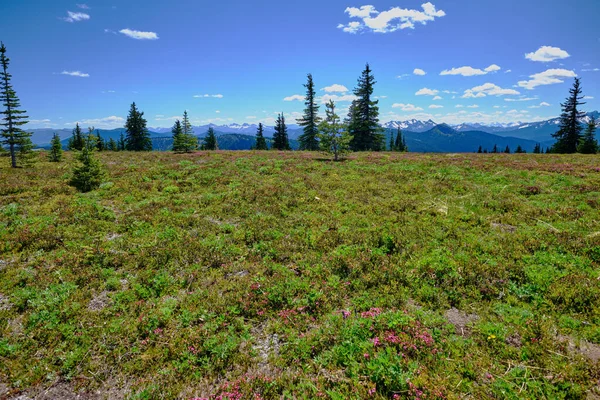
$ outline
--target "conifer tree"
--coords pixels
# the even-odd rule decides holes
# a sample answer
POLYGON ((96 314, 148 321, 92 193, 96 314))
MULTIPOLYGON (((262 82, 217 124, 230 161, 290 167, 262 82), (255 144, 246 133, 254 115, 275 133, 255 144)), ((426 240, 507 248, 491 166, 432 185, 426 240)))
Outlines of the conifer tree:
POLYGON ((586 103, 580 101, 583 99, 582 90, 580 83, 580 78, 575 78, 573 86, 569 91, 570 94, 565 103, 561 103, 562 111, 560 118, 559 130, 551 136, 557 140, 553 147, 553 152, 568 154, 577 152, 577 148, 581 140, 582 127, 579 120, 585 116, 584 112, 579 111, 578 107, 586 103))
POLYGON ((533 151, 534 154, 540 154, 541 152, 541 145, 538 143, 536 143, 536 144, 533 151))
POLYGON ((335 103, 331 100, 326 105, 326 117, 319 126, 319 130, 320 148, 325 152, 334 156, 334 161, 338 161, 343 156, 350 152, 350 143, 352 138, 348 132, 347 127, 341 124, 339 116, 335 112, 335 103))
POLYGON ((51 162, 60 162, 62 159, 63 152, 62 145, 60 138, 57 133, 54 133, 51 142, 51 146, 50 151, 48 156, 48 160, 51 162))
POLYGON ((507 145, 504 151, 505 154, 510 154, 511 152, 509 146, 507 145))
POLYGON ((317 104, 315 99, 316 95, 312 74, 307 74, 307 83, 303 85, 306 89, 304 116, 296 121, 303 129, 303 133, 299 138, 300 150, 315 151, 319 149, 319 144, 317 139, 318 129, 318 125, 321 120, 318 115, 319 107, 317 104))
POLYGON ((402 132, 399 126, 397 129, 397 134, 396 138, 395 145, 394 144, 395 151, 404 152, 408 151, 406 144, 404 135, 402 135, 402 132))
POLYGON ((255 150, 268 150, 268 146, 266 140, 264 136, 264 128, 262 124, 263 123, 259 123, 257 130, 256 139, 255 150))
POLYGON ((485 149, 484 149, 483 153, 486 154, 488 154, 488 152, 487 148, 485 149))
POLYGON ((275 127, 275 132, 273 136, 273 141, 272 148, 279 150, 291 150, 288 137, 287 128, 283 114, 283 113, 278 115, 275 127))
POLYGON ((76 127, 73 129, 72 136, 69 140, 67 149, 72 151, 74 150, 79 151, 83 149, 84 145, 84 137, 81 129, 78 123, 76 123, 76 127))
POLYGON ((546 154, 551 154, 552 150, 551 147, 547 147, 545 151, 546 154))
POLYGON ((186 146, 186 139, 181 122, 178 120, 176 120, 171 132, 172 132, 173 136, 172 135, 173 141, 172 150, 176 153, 181 153, 185 152, 186 146))
POLYGON ((480 145, 477 152, 479 154, 483 153, 482 146, 480 145))
POLYGON ((1 144, 7 145, 10 153, 11 163, 11 168, 18 168, 19 157, 22 164, 27 164, 32 158, 32 152, 33 146, 30 138, 32 134, 20 128, 27 123, 27 118, 26 111, 20 109, 20 101, 11 83, 12 76, 8 71, 10 60, 6 55, 6 47, 0 41, 0 61, 2 68, 0 72, 0 96, 5 110, 0 113, 3 117, 0 125, 4 127, 0 132, 1 144))
POLYGON ((73 171, 73 175, 69 183, 81 192, 88 192, 99 187, 104 177, 104 172, 103 172, 99 162, 93 155, 95 144, 91 136, 93 135, 88 135, 85 141, 83 148, 77 157, 81 165, 76 166, 73 171))
POLYGON ((395 145, 396 142, 394 138, 394 132, 392 131, 391 133, 389 145, 389 149, 390 151, 394 151, 396 150, 395 145))
POLYGON ((202 150, 218 150, 218 142, 213 127, 209 127, 208 131, 203 141, 202 148, 202 150))
POLYGON ((584 154, 594 154, 598 153, 599 147, 598 143, 595 137, 596 125, 596 121, 594 117, 592 117, 588 124, 584 134, 581 140, 578 148, 578 152, 584 154))
POLYGON ((107 147, 108 150, 111 151, 118 151, 118 146, 116 141, 111 137, 108 142, 107 147))
POLYGON ((348 116, 349 124, 349 130, 352 137, 352 141, 351 146, 354 151, 380 151, 385 149, 385 139, 382 133, 382 129, 379 125, 379 113, 378 100, 373 100, 373 96, 374 86, 376 82, 368 63, 364 69, 353 93, 357 98, 350 107, 348 116))
POLYGON ((522 147, 521 145, 518 145, 515 151, 516 154, 519 154, 526 153, 526 152, 522 147))
POLYGON ((149 132, 146 126, 147 122, 145 118, 143 118, 144 113, 139 111, 136 106, 135 101, 131 106, 125 127, 127 136, 126 139, 126 149, 132 151, 152 151, 152 143, 149 132))
POLYGON ((193 135, 193 128, 189 120, 187 110, 184 111, 183 119, 181 122, 182 127, 182 131, 184 135, 193 135))
POLYGON ((97 138, 96 147, 98 151, 104 151, 106 146, 106 144, 101 135, 99 131, 100 130, 96 130, 96 134, 97 138))
POLYGON ((126 141, 125 137, 123 133, 122 134, 121 132, 120 137, 118 142, 117 151, 122 151, 126 150, 126 141))
POLYGON ((498 153, 498 149, 496 144, 495 144, 491 153, 498 153))

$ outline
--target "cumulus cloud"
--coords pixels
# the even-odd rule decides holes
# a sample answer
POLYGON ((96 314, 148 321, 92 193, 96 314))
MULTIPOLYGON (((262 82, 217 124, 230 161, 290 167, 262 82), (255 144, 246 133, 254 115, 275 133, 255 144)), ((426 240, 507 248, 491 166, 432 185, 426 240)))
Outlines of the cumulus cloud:
POLYGON ((353 34, 364 31, 370 31, 380 33, 384 33, 393 32, 400 29, 414 29, 416 24, 420 24, 424 25, 429 22, 446 15, 443 10, 437 10, 433 3, 428 2, 421 5, 422 10, 409 9, 405 9, 398 7, 394 7, 386 11, 378 12, 373 5, 365 5, 358 8, 354 7, 348 7, 345 11, 351 19, 358 19, 361 21, 352 21, 347 24, 339 24, 337 27, 345 32, 353 34))
POLYGON ((580 71, 585 72, 596 72, 600 71, 600 68, 594 68, 592 69, 583 69, 580 71))
POLYGON ((202 94, 204 95, 200 94, 199 95, 195 95, 192 97, 197 98, 221 98, 225 97, 221 94, 202 94))
POLYGON ((535 109, 543 107, 547 107, 552 105, 546 102, 542 102, 538 105, 533 105, 527 108, 535 109))
POLYGON ((488 96, 517 95, 521 93, 513 89, 505 89, 491 83, 485 83, 485 84, 468 89, 463 94, 462 98, 480 98, 488 96))
POLYGON ((422 88, 415 93, 416 96, 425 95, 436 96, 439 92, 440 91, 426 88, 422 88))
POLYGON ((405 112, 409 112, 422 111, 423 109, 412 104, 395 103, 395 104, 392 105, 392 108, 399 108, 403 111, 405 112))
POLYGON ((565 59, 571 56, 565 51, 557 47, 547 46, 541 46, 537 51, 525 54, 525 58, 532 61, 541 62, 551 62, 560 59, 565 59))
POLYGON ((531 90, 538 86, 549 85, 554 84, 563 83, 565 78, 573 78, 578 76, 574 71, 563 69, 549 69, 547 70, 530 76, 531 80, 523 81, 518 81, 518 86, 531 90))
POLYGON ((159 39, 158 35, 154 32, 133 30, 127 28, 125 29, 121 29, 119 32, 131 38, 138 40, 155 40, 159 39))
POLYGON ((304 100, 304 96, 296 94, 294 95, 283 98, 285 99, 282 100, 287 101, 300 101, 304 100))
POLYGON ((98 128, 113 128, 123 126, 125 122, 124 118, 116 116, 108 116, 110 117, 87 119, 80 120, 78 121, 65 123, 66 126, 73 126, 77 123, 83 126, 92 126, 98 128))
POLYGON ((90 7, 86 4, 76 4, 77 7, 81 9, 90 9, 90 7))
POLYGON ((585 100, 590 100, 595 98, 593 96, 589 96, 587 95, 582 98, 585 100))
POLYGON ((482 70, 483 69, 479 69, 469 66, 465 66, 457 68, 453 68, 449 70, 444 70, 439 74, 443 76, 450 75, 459 75, 467 77, 470 76, 486 75, 487 74, 499 71, 501 69, 497 64, 493 64, 482 70))
POLYGON ((442 107, 444 106, 440 105, 433 104, 428 107, 431 109, 437 109, 444 108, 442 107))
POLYGON ((523 96, 519 98, 505 98, 504 100, 508 102, 518 102, 529 101, 538 100, 538 97, 527 97, 523 96))
POLYGON ((466 107, 468 108, 479 108, 479 106, 475 104, 474 105, 470 105, 466 107))
POLYGON ((88 73, 84 73, 80 71, 67 71, 65 70, 60 73, 61 75, 65 75, 77 77, 81 77, 86 78, 90 76, 88 73))
POLYGON ((323 88, 324 91, 329 93, 334 92, 339 92, 344 93, 349 91, 348 88, 343 85, 337 84, 333 84, 333 85, 323 88))
POLYGON ((357 99, 357 96, 356 96, 352 94, 334 95, 326 94, 320 98, 322 104, 327 103, 331 100, 335 102, 349 102, 353 101, 357 99))
POLYGON ((432 99, 435 101, 436 100, 442 100, 442 97, 440 96, 436 96, 432 99))
POLYGON ((426 75, 426 72, 424 70, 417 68, 415 68, 413 72, 414 75, 422 76, 426 75))
POLYGON ((65 21, 70 23, 83 21, 88 20, 90 19, 90 15, 80 12, 75 12, 67 11, 68 16, 61 19, 65 21))

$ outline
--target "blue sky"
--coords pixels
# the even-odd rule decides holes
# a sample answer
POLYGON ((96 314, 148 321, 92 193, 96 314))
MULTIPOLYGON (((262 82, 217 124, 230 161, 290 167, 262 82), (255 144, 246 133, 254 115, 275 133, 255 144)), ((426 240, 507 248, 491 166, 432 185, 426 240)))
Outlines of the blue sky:
POLYGON ((84 4, 60 0, 4 1, 0 15, 0 38, 7 46, 15 88, 31 119, 30 127, 71 128, 76 121, 101 128, 122 127, 132 100, 144 111, 150 127, 169 126, 187 109, 194 124, 271 123, 277 112, 285 112, 290 123, 304 108, 297 95, 304 95, 305 74, 312 73, 322 101, 333 98, 343 114, 351 99, 351 91, 366 62, 370 63, 377 80, 375 95, 380 97, 381 120, 428 119, 447 123, 530 121, 557 116, 574 76, 581 76, 588 111, 600 109, 600 31, 597 27, 600 4, 598 0, 420 0, 382 0, 230 1, 89 0, 84 4))

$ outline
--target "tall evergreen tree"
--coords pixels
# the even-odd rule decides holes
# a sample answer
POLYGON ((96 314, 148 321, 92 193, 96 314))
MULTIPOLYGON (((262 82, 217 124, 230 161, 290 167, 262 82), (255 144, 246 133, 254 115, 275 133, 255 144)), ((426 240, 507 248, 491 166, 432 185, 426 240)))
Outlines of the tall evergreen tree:
POLYGON ((125 127, 127 136, 126 139, 126 149, 132 151, 152 151, 152 143, 149 132, 146 126, 147 122, 145 118, 143 118, 144 113, 139 111, 136 106, 135 101, 131 106, 125 127))
POLYGON ((510 147, 507 145, 504 151, 505 154, 510 154, 511 152, 510 147))
POLYGON ((334 161, 338 161, 342 157, 350 151, 350 142, 352 138, 347 131, 347 127, 341 124, 339 116, 335 112, 335 103, 331 100, 326 105, 326 118, 319 124, 319 129, 320 149, 334 156, 334 161))
POLYGON ((106 146, 106 143, 101 136, 99 130, 96 130, 96 134, 97 138, 96 147, 98 151, 104 151, 106 146))
POLYGON ((51 162, 59 162, 62 160, 62 156, 63 152, 62 145, 60 138, 57 133, 54 133, 51 142, 51 146, 49 154, 48 159, 51 162))
POLYGON ((358 80, 357 86, 354 90, 354 94, 358 98, 353 101, 349 111, 348 119, 349 121, 349 130, 352 137, 351 147, 355 151, 380 151, 385 149, 385 138, 383 134, 383 130, 379 125, 379 113, 378 100, 373 100, 373 96, 374 86, 376 82, 368 63, 358 80))
POLYGON ((477 152, 478 153, 480 154, 483 153, 482 146, 480 145, 477 152))
POLYGON ((72 136, 69 140, 67 149, 72 151, 74 150, 79 151, 83 149, 84 145, 84 136, 82 132, 81 128, 77 122, 75 127, 72 132, 72 136))
POLYGON ((203 141, 202 147, 202 150, 218 150, 218 142, 213 128, 209 127, 208 131, 203 141))
POLYGON ((518 145, 515 151, 516 154, 519 154, 526 153, 526 152, 522 147, 521 145, 518 145))
POLYGON ((391 151, 395 151, 395 145, 396 141, 395 140, 393 131, 392 131, 390 136, 389 149, 391 151))
POLYGON ((272 148, 279 150, 291 150, 287 131, 287 127, 285 123, 285 119, 282 113, 278 115, 275 127, 275 132, 273 136, 273 141, 272 148))
POLYGON ((185 140, 186 138, 183 132, 183 128, 181 122, 178 120, 176 120, 171 132, 173 133, 172 137, 173 141, 172 150, 176 153, 181 153, 185 152, 186 146, 185 140))
POLYGON ((534 154, 540 154, 541 152, 541 147, 540 143, 536 143, 536 144, 533 151, 534 154))
POLYGON ((404 152, 408 151, 406 144, 404 135, 402 135, 402 132, 399 126, 397 129, 397 134, 394 146, 395 151, 404 152))
POLYGON ((262 124, 263 123, 259 123, 257 130, 256 139, 255 150, 268 150, 268 146, 266 140, 264 136, 264 128, 262 124))
POLYGON ((182 131, 184 135, 193 135, 193 128, 189 120, 188 114, 186 109, 186 111, 184 111, 183 119, 181 122, 182 127, 182 131))
POLYGON ((18 97, 11 83, 12 74, 8 73, 8 68, 10 61, 6 54, 6 47, 0 41, 0 62, 2 66, 2 71, 0 71, 0 95, 5 110, 0 113, 4 116, 0 125, 4 127, 0 132, 1 144, 7 145, 10 153, 11 163, 12 168, 18 168, 18 158, 21 158, 22 163, 26 163, 31 158, 33 145, 30 138, 32 134, 24 130, 20 127, 28 123, 27 118, 26 111, 19 109, 21 105, 18 97))
POLYGON ((121 133, 120 136, 119 140, 117 144, 117 151, 122 151, 126 150, 126 139, 123 133, 121 133))
POLYGON ((576 153, 582 135, 581 134, 583 129, 579 121, 586 113, 579 111, 578 107, 586 103, 580 101, 583 99, 582 90, 580 82, 580 78, 575 78, 573 86, 569 91, 570 94, 565 103, 561 103, 562 111, 560 118, 559 130, 551 136, 557 140, 553 147, 553 153, 576 153))
POLYGON ((305 106, 303 118, 297 120, 297 122, 303 129, 303 134, 299 136, 300 150, 315 151, 319 149, 319 144, 317 139, 318 129, 318 124, 320 123, 320 119, 318 115, 319 107, 315 99, 316 95, 312 74, 307 74, 307 83, 303 85, 306 89, 305 106))
POLYGON ((118 151, 118 145, 116 141, 111 137, 108 142, 107 147, 108 150, 111 151, 118 151))
POLYGON ((596 121, 594 117, 592 117, 588 124, 584 134, 581 140, 578 148, 578 152, 584 154, 594 154, 598 153, 599 147, 598 143, 595 137, 596 125, 596 121))
POLYGON ((498 153, 498 149, 496 144, 495 144, 491 153, 498 153))

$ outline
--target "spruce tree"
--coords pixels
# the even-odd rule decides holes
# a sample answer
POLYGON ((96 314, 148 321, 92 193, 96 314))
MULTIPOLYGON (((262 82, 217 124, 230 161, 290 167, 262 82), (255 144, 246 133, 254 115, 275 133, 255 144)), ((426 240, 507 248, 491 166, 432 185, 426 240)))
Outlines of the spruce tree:
POLYGON ((536 143, 536 144, 533 151, 534 154, 540 154, 541 152, 541 145, 538 143, 536 143))
POLYGON ((488 154, 488 152, 487 148, 485 149, 484 149, 483 153, 486 154, 488 154))
POLYGON ((102 137, 101 136, 99 130, 96 130, 96 134, 97 138, 96 147, 98 151, 104 151, 106 146, 106 144, 102 137))
POLYGON ((491 153, 498 153, 498 149, 496 144, 495 144, 491 153))
POLYGON ((51 162, 59 162, 62 160, 62 156, 63 152, 62 145, 60 138, 57 133, 54 133, 51 142, 51 146, 50 151, 48 156, 48 160, 51 162))
POLYGON ((202 150, 218 150, 218 142, 213 127, 209 127, 208 131, 203 141, 202 148, 202 150))
POLYGON ((108 142, 107 147, 108 150, 111 151, 118 151, 118 146, 116 141, 111 137, 108 142))
POLYGON ((146 126, 147 122, 145 118, 143 118, 144 113, 139 111, 136 106, 135 101, 131 106, 125 127, 127 136, 126 139, 126 149, 132 151, 152 151, 152 143, 149 132, 146 126))
POLYGON ((18 168, 19 157, 22 165, 29 162, 33 156, 32 152, 33 146, 30 138, 32 134, 20 128, 27 123, 27 118, 26 111, 20 109, 20 101, 11 83, 12 75, 7 71, 10 61, 6 54, 6 47, 0 41, 0 62, 2 66, 2 71, 0 71, 0 95, 2 98, 2 103, 5 108, 1 113, 3 117, 0 125, 4 127, 0 132, 1 144, 7 145, 10 153, 11 163, 11 168, 18 168))
POLYGON ((480 145, 477 152, 479 154, 483 153, 482 146, 480 145))
POLYGON ((382 129, 379 125, 379 113, 378 100, 373 100, 373 96, 374 86, 376 82, 369 65, 368 63, 359 78, 357 86, 354 90, 354 94, 357 98, 352 104, 350 108, 348 118, 350 122, 349 129, 352 139, 351 147, 355 151, 382 151, 385 147, 385 139, 382 133, 382 129))
POLYGON ((509 146, 507 145, 504 151, 505 154, 510 154, 511 152, 509 146))
POLYGON ((191 124, 186 109, 186 111, 184 111, 183 119, 181 122, 182 127, 182 131, 184 135, 193 135, 193 128, 191 124))
POLYGON ((394 132, 392 131, 391 133, 389 145, 389 150, 392 151, 396 151, 396 150, 395 146, 396 142, 394 138, 394 132))
POLYGON ((526 152, 522 147, 521 145, 518 145, 515 151, 516 154, 519 154, 526 153, 526 152))
POLYGON ((599 147, 597 140, 595 138, 596 125, 596 121, 593 116, 588 123, 587 127, 578 147, 578 152, 584 154, 594 154, 598 153, 599 147))
POLYGON ((120 136, 117 146, 117 151, 122 151, 126 150, 126 141, 125 137, 123 133, 121 133, 120 136))
POLYGON ((551 147, 547 147, 545 151, 546 154, 551 154, 552 150, 551 147))
POLYGON ((79 151, 83 149, 84 145, 84 137, 81 129, 78 123, 76 123, 76 127, 73 129, 72 136, 69 141, 68 144, 68 150, 72 151, 74 150, 79 151))
POLYGON ((183 132, 183 128, 181 122, 178 120, 176 120, 171 132, 172 132, 173 136, 172 135, 173 141, 172 150, 176 153, 181 153, 185 152, 186 146, 186 137, 183 132))
POLYGON ((275 127, 275 132, 273 136, 273 141, 272 148, 279 150, 291 150, 288 137, 287 131, 287 127, 285 123, 285 119, 282 113, 278 115, 275 127))
POLYGON ((577 152, 577 148, 580 142, 582 130, 579 120, 585 116, 584 112, 579 111, 578 107, 586 103, 580 101, 583 99, 582 90, 580 83, 580 78, 575 78, 573 86, 569 91, 570 94, 565 103, 561 103, 562 111, 560 118, 559 130, 551 136, 557 140, 553 147, 553 153, 563 153, 568 154, 577 152))
POLYGON ((407 147, 406 146, 405 138, 402 134, 400 127, 398 127, 397 130, 397 134, 395 143, 394 148, 395 146, 395 151, 404 152, 408 151, 407 147))
POLYGON ((70 180, 69 184, 77 189, 81 192, 88 192, 98 188, 102 182, 104 174, 98 160, 93 155, 95 144, 90 135, 89 134, 83 148, 77 157, 81 165, 76 166, 73 171, 73 175, 70 180))
POLYGON ((350 143, 352 138, 348 132, 347 127, 340 123, 340 118, 335 112, 335 103, 331 100, 326 105, 326 117, 319 126, 319 132, 320 146, 321 150, 334 156, 334 161, 338 161, 343 156, 350 152, 350 143))
POLYGON ((264 128, 262 124, 263 123, 259 123, 257 130, 256 139, 255 150, 268 150, 268 146, 266 140, 264 136, 264 128))
POLYGON ((317 139, 318 129, 318 124, 320 123, 320 119, 318 116, 319 107, 315 101, 316 94, 313 81, 312 74, 307 74, 307 83, 303 85, 306 89, 305 106, 303 118, 297 120, 298 124, 303 128, 303 133, 299 138, 300 150, 315 151, 319 149, 319 144, 317 139))

